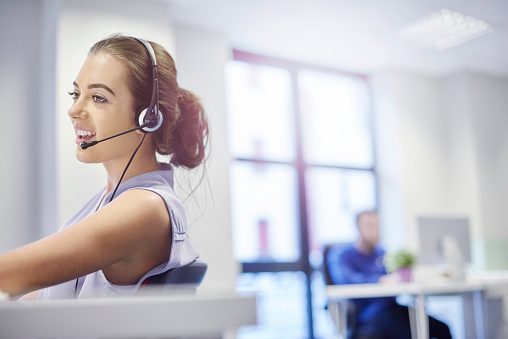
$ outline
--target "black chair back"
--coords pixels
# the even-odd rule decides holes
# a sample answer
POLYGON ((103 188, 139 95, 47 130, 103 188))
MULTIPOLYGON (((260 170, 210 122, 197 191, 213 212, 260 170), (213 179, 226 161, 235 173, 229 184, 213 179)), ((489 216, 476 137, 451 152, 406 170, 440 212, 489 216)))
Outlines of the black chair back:
POLYGON ((161 274, 154 276, 150 277, 148 284, 149 286, 153 285, 182 284, 187 285, 191 285, 197 287, 199 286, 204 278, 207 269, 207 265, 204 261, 196 260, 191 263, 187 265, 180 267, 171 269, 161 274))
POLYGON ((142 288, 138 291, 138 295, 143 295, 152 294, 156 295, 165 294, 194 294, 204 278, 207 268, 207 264, 200 260, 196 260, 191 263, 184 266, 171 269, 163 273, 147 278, 143 284, 142 288))
POLYGON ((326 285, 334 285, 334 284, 331 278, 328 267, 328 256, 331 249, 334 248, 338 247, 339 248, 344 247, 351 244, 351 242, 344 242, 342 243, 333 243, 325 245, 323 249, 323 274, 324 280, 326 285))

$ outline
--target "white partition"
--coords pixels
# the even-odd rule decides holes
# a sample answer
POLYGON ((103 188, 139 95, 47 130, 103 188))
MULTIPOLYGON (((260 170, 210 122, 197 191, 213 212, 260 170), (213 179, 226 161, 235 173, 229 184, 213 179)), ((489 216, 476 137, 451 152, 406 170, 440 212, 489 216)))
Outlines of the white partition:
POLYGON ((224 295, 211 297, 167 296, 137 297, 110 299, 66 300, 13 302, 0 302, 0 338, 24 338, 28 337, 41 338, 87 338, 91 337, 112 338, 160 338, 164 337, 209 338, 224 337, 233 333, 241 326, 249 326, 257 324, 256 305, 256 297, 252 295, 224 295))

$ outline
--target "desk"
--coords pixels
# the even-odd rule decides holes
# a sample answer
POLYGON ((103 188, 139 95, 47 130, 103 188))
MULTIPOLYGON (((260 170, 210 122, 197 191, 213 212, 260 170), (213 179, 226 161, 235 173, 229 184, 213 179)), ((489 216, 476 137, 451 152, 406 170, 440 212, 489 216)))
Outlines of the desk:
POLYGON ((413 297, 414 303, 415 327, 414 336, 419 339, 425 339, 429 338, 427 315, 425 307, 425 297, 432 295, 444 295, 468 293, 473 293, 473 298, 477 338, 488 338, 488 329, 485 325, 488 318, 486 304, 485 292, 489 289, 508 286, 508 279, 505 277, 501 279, 475 278, 469 278, 463 281, 441 280, 433 282, 419 283, 412 282, 408 283, 386 284, 364 284, 327 286, 326 290, 328 298, 336 308, 340 318, 335 323, 344 325, 347 323, 344 319, 345 308, 343 303, 349 299, 362 298, 399 296, 400 295, 409 295, 413 297))
POLYGON ((0 338, 53 337, 65 338, 88 337, 115 338, 185 337, 200 338, 218 338, 243 325, 252 325, 256 323, 256 297, 252 295, 228 295, 217 297, 171 296, 158 296, 103 299, 8 302, 0 302, 0 338))

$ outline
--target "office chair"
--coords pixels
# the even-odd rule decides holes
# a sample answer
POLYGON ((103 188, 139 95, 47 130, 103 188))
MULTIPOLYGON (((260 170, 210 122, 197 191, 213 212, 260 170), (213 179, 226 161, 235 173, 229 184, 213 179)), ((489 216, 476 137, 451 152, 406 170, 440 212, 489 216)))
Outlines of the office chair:
POLYGON ((139 294, 147 294, 147 291, 151 290, 159 294, 194 294, 204 278, 207 269, 207 265, 204 261, 196 260, 184 266, 171 269, 161 274, 149 277, 142 283, 142 287, 138 293, 139 294))
MULTIPOLYGON (((330 302, 326 307, 330 313, 340 334, 344 338, 353 338, 355 334, 356 320, 356 306, 352 301, 348 301, 345 303, 335 304, 332 306, 339 306, 337 307, 331 307, 330 302)), ((326 286, 335 285, 331 278, 328 267, 329 261, 329 254, 331 249, 344 247, 350 244, 349 242, 347 243, 337 243, 325 245, 323 251, 323 275, 326 286)))

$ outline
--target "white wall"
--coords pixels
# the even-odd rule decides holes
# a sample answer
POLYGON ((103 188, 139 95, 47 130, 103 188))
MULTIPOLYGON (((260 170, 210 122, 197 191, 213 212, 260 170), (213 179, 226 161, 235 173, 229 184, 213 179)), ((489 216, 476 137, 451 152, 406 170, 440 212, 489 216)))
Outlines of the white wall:
POLYGON ((1 185, 0 194, 0 252, 12 249, 36 239, 38 235, 38 219, 39 211, 38 196, 39 192, 38 181, 38 162, 47 150, 39 146, 45 143, 45 135, 39 130, 40 118, 39 101, 42 100, 40 87, 41 49, 41 30, 43 25, 41 15, 42 2, 35 0, 31 1, 0 1, 0 8, 0 97, 3 126, 0 138, 2 161, 0 168, 1 185))
POLYGON ((191 219, 190 235, 199 249, 201 257, 209 266, 206 279, 199 291, 218 290, 233 290, 239 270, 239 265, 233 260, 230 205, 229 172, 229 166, 231 159, 228 153, 226 122, 226 116, 224 64, 230 57, 230 48, 222 35, 214 33, 180 27, 176 31, 176 63, 179 85, 194 92, 200 96, 209 118, 211 151, 209 160, 207 164, 207 174, 204 181, 198 190, 198 198, 197 205, 187 206, 191 219))
POLYGON ((374 97, 377 129, 376 134, 378 172, 381 194, 380 208, 382 216, 384 241, 389 248, 408 246, 417 251, 416 219, 421 216, 470 217, 473 245, 474 265, 478 268, 508 268, 508 261, 498 259, 507 257, 507 232, 505 222, 508 216, 503 207, 508 201, 508 179, 503 175, 508 163, 508 140, 504 129, 507 124, 508 94, 508 80, 465 73, 443 78, 433 78, 418 74, 396 71, 373 76, 372 83, 374 97))
POLYGON ((475 240, 479 251, 483 250, 485 255, 486 267, 490 269, 508 269, 508 229, 507 225, 508 217, 508 179, 506 174, 508 167, 508 135, 505 130, 508 125, 508 79, 492 77, 478 74, 463 74, 459 77, 462 83, 460 88, 461 99, 465 108, 462 112, 469 121, 469 130, 471 134, 471 156, 475 161, 476 186, 475 193, 476 193, 474 209, 478 211, 477 216, 476 233, 479 239, 475 240))
MULTIPOLYGON (((416 237, 414 225, 416 216, 431 213, 446 213, 448 206, 448 154, 450 154, 447 130, 447 117, 443 105, 444 101, 443 86, 441 80, 399 72, 390 72, 374 78, 372 82, 374 95, 377 132, 377 159, 382 171, 378 175, 382 197, 392 193, 393 189, 398 188, 402 206, 391 206, 397 211, 404 211, 403 217, 397 220, 400 224, 395 227, 394 222, 386 220, 383 225, 386 239, 392 239, 387 245, 392 246, 395 239, 400 247, 409 240, 416 244, 416 237), (387 125, 384 120, 386 115, 395 115, 397 125, 387 125), (387 150, 386 141, 380 138, 389 135, 393 139, 394 131, 397 138, 387 150), (391 181, 397 182, 397 184, 387 182, 386 176, 393 175, 394 170, 396 175, 392 176, 391 181), (398 169, 390 165, 395 155, 398 169)), ((380 199, 380 213, 386 212, 385 203, 393 205, 393 201, 380 199)))

